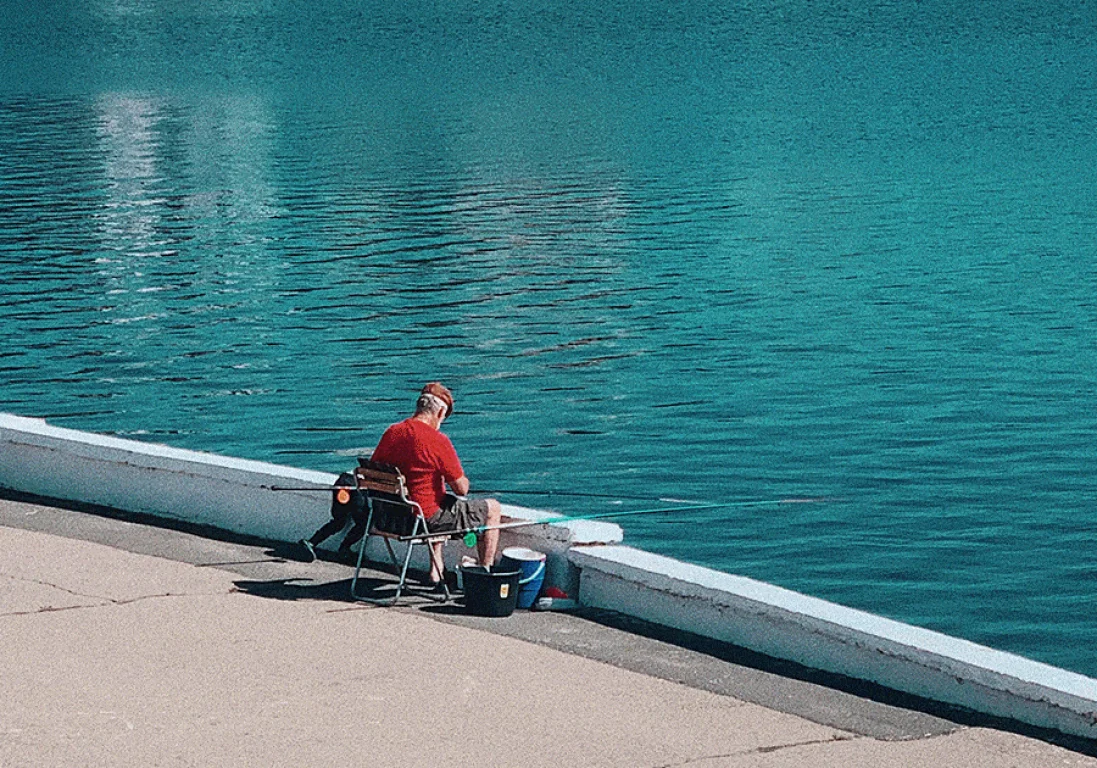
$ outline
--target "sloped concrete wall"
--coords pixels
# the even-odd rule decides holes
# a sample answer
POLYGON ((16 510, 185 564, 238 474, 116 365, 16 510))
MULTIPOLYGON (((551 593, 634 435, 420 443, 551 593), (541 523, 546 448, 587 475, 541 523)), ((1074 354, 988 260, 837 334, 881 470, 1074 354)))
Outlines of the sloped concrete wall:
POLYGON ((93 503, 124 510, 215 526, 227 530, 280 540, 300 538, 301 532, 323 522, 331 500, 324 494, 279 493, 268 489, 274 485, 328 485, 335 481, 334 475, 178 449, 54 427, 43 421, 4 414, 0 416, 0 486, 58 499, 93 503))
POLYGON ((936 701, 959 705, 980 712, 1088 738, 1097 738, 1097 680, 977 644, 859 611, 761 582, 700 567, 624 546, 573 549, 568 556, 581 570, 580 600, 584 605, 607 608, 663 625, 724 641, 780 659, 874 683, 936 701))

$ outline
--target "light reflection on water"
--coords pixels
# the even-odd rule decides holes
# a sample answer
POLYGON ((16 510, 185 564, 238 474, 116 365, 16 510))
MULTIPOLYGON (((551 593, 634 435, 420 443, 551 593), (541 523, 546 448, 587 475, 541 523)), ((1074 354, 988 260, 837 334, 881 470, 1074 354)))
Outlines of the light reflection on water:
MULTIPOLYGON (((449 9, 346 2, 325 4, 114 2, 67 6, 67 25, 38 19, 30 6, 0 94, 0 247, 3 409, 69 426, 337 472, 373 445, 384 425, 402 416, 422 382, 440 377, 458 391, 458 414, 448 427, 478 485, 526 490, 592 485, 603 491, 700 499, 826 497, 826 503, 627 520, 628 541, 674 556, 762 579, 1092 673, 1090 594, 1095 366, 1094 154, 1085 130, 1097 113, 1087 22, 1062 9, 1028 15, 1011 5, 991 20, 938 3, 937 15, 906 18, 903 6, 880 3, 868 11, 757 5, 738 13, 687 4, 664 14, 621 2, 596 12, 571 5, 522 10, 463 2, 449 9)), ((606 511, 604 504, 514 496, 574 513, 606 511)))

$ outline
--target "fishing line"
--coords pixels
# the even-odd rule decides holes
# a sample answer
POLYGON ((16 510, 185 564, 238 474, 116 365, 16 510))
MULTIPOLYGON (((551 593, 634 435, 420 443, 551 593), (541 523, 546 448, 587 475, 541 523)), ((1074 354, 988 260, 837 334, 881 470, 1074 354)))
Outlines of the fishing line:
POLYGON ((820 498, 795 498, 695 504, 639 510, 620 511, 581 515, 562 516, 539 521, 523 520, 489 526, 478 526, 443 532, 402 536, 398 540, 402 542, 435 540, 456 537, 462 538, 467 546, 474 546, 479 535, 490 530, 505 530, 536 525, 551 525, 568 521, 588 520, 707 509, 792 504, 822 503, 825 499, 820 498))
MULTIPOLYGON (((735 508, 789 504, 803 504, 822 503, 826 499, 819 497, 773 499, 710 503, 697 503, 661 497, 654 500, 677 504, 677 506, 637 510, 624 510, 590 514, 562 516, 540 521, 522 520, 490 526, 479 526, 443 532, 411 535, 397 538, 400 542, 425 541, 453 538, 462 538, 467 547, 475 546, 479 536, 490 530, 505 530, 536 525, 549 525, 571 521, 594 520, 620 517, 721 508, 735 508)), ((477 493, 535 493, 598 497, 652 501, 651 497, 598 494, 581 492, 523 491, 502 490, 488 491, 478 489, 477 493)), ((262 486, 273 491, 296 491, 329 492, 333 490, 344 491, 359 490, 354 486, 334 485, 310 487, 262 486)))
MULTIPOLYGON (((503 489, 475 489, 470 491, 470 494, 524 495, 543 496, 554 496, 584 498, 593 498, 615 500, 650 501, 654 498, 649 495, 645 496, 624 494, 553 490, 503 489)), ((672 503, 681 503, 685 504, 702 503, 694 500, 680 499, 669 497, 655 497, 654 500, 672 503)))

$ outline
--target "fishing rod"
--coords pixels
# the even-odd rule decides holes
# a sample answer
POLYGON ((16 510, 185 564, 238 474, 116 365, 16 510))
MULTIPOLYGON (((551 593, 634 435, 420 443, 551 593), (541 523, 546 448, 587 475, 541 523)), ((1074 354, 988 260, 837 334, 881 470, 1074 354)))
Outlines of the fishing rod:
MULTIPOLYGON (((479 495, 491 494, 504 495, 525 495, 607 499, 621 501, 651 501, 653 497, 636 495, 572 491, 550 490, 492 489, 477 489, 470 490, 468 494, 479 495)), ((329 492, 343 490, 353 491, 358 489, 355 485, 336 485, 326 486, 260 486, 265 489, 273 491, 329 492)), ((670 503, 688 504, 699 503, 692 500, 669 497, 656 497, 655 500, 670 503)))
POLYGON ((295 486, 261 485, 260 487, 266 490, 277 491, 299 491, 324 492, 337 491, 341 489, 350 490, 359 490, 356 485, 337 485, 315 486, 295 486))
POLYGON ((490 530, 506 530, 537 525, 551 525, 559 523, 580 520, 594 520, 598 519, 706 509, 795 504, 822 503, 824 498, 795 498, 695 504, 639 510, 621 511, 581 515, 562 516, 539 521, 529 520, 521 520, 489 526, 477 526, 451 531, 408 535, 399 537, 399 542, 426 541, 456 537, 462 538, 467 546, 474 546, 479 535, 490 530))
POLYGON ((341 504, 348 504, 351 499, 351 492, 359 490, 355 485, 336 485, 326 486, 301 487, 291 486, 279 486, 275 485, 269 486, 263 485, 262 488, 273 491, 294 491, 317 492, 336 492, 336 501, 341 504))

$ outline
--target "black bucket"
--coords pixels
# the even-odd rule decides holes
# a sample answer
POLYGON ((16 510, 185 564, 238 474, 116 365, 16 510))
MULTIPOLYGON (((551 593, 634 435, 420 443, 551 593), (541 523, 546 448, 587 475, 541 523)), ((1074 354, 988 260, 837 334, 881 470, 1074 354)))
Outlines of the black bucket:
POLYGON ((467 612, 477 616, 502 617, 511 615, 515 609, 518 597, 521 572, 516 570, 505 570, 495 571, 482 566, 461 567, 466 607, 467 612))

